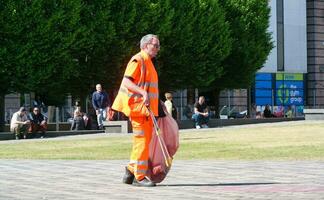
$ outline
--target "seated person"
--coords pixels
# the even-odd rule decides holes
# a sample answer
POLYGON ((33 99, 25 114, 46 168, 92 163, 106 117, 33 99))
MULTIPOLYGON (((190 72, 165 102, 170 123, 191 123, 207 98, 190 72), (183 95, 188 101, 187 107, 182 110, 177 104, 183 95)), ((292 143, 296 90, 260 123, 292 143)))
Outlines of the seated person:
POLYGON ((267 104, 263 113, 263 117, 266 118, 270 118, 274 117, 274 116, 271 111, 270 109, 270 105, 268 104, 267 104))
POLYGON ((256 114, 256 119, 261 119, 262 117, 262 113, 259 111, 257 111, 256 114))
POLYGON ((18 139, 24 138, 25 139, 27 138, 27 134, 30 124, 30 122, 27 117, 27 112, 25 108, 23 107, 21 107, 18 112, 15 112, 12 117, 11 120, 10 127, 10 131, 14 133, 15 134, 15 138, 18 139))
POLYGON ((43 138, 45 137, 45 133, 47 130, 47 118, 41 113, 39 108, 34 106, 32 114, 31 112, 28 117, 31 122, 31 127, 30 125, 29 132, 34 136, 36 135, 39 130, 41 133, 41 138, 43 138))
POLYGON ((83 113, 81 112, 79 108, 77 108, 74 113, 73 122, 72 120, 71 130, 85 130, 85 122, 83 117, 83 113))
POLYGON ((286 117, 288 118, 292 118, 293 116, 293 114, 291 106, 288 106, 288 109, 286 113, 285 114, 286 117))
POLYGON ((91 130, 92 126, 92 122, 90 117, 87 115, 89 114, 83 113, 82 114, 84 120, 85 126, 86 131, 87 130, 91 130))
POLYGON ((199 101, 195 103, 194 108, 194 114, 192 115, 192 119, 195 121, 196 129, 204 128, 208 128, 208 126, 207 124, 209 120, 209 115, 207 105, 205 102, 205 98, 204 96, 200 96, 198 100, 199 101))

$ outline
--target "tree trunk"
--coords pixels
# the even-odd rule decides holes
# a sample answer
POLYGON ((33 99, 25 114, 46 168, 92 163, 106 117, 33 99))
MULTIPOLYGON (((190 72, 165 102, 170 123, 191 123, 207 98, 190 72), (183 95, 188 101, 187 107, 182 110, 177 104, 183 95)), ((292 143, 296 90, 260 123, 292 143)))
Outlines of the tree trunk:
POLYGON ((0 132, 4 132, 5 126, 5 118, 4 120, 5 114, 5 94, 0 94, 0 132))

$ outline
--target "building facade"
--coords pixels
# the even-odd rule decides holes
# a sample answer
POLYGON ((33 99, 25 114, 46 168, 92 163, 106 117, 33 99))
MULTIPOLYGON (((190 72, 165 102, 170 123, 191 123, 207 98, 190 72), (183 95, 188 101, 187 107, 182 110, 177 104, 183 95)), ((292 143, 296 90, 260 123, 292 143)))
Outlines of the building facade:
POLYGON ((273 112, 279 116, 283 116, 285 111, 289 107, 293 107, 296 115, 302 115, 305 106, 324 106, 323 89, 321 83, 323 76, 320 71, 321 66, 324 62, 324 39, 324 8, 324 1, 288 0, 271 0, 269 3, 271 7, 271 14, 269 30, 272 34, 275 46, 269 56, 267 61, 262 69, 257 72, 255 79, 255 84, 252 88, 252 103, 257 105, 259 110, 262 111, 265 105, 270 104, 273 112))
POLYGON ((307 59, 308 63, 307 68, 307 105, 315 107, 324 107, 324 0, 307 0, 307 37, 308 41, 307 48, 307 59))

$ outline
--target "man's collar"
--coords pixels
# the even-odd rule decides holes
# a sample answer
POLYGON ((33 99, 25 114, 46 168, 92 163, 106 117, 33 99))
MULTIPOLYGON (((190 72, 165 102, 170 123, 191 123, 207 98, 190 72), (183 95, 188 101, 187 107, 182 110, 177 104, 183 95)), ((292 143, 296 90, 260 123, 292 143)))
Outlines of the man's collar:
POLYGON ((144 60, 147 59, 151 59, 149 55, 143 50, 141 50, 140 53, 144 60))

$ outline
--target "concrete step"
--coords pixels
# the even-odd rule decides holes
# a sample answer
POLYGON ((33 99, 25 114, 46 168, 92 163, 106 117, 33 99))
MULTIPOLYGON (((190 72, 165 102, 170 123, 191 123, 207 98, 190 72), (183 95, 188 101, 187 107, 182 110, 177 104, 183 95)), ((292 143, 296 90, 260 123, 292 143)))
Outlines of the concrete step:
MULTIPOLYGON (((72 135, 92 134, 100 133, 104 133, 104 130, 80 130, 76 131, 47 131, 46 133, 46 137, 56 137, 72 135)), ((13 133, 11 132, 0 132, 0 140, 8 140, 15 139, 15 137, 13 133)))

